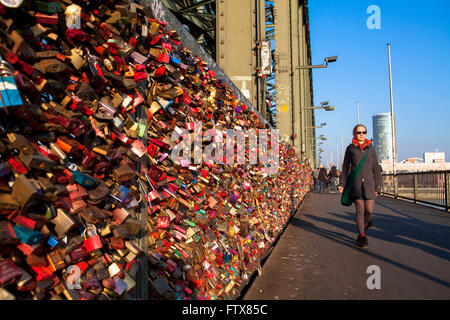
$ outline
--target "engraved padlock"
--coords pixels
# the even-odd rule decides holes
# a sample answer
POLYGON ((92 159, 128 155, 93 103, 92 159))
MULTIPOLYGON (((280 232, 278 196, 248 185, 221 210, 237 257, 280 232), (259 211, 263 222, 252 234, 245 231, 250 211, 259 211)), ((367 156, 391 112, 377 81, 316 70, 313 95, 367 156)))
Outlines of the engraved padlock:
POLYGON ((93 226, 89 226, 84 230, 83 234, 84 240, 84 245, 86 249, 86 250, 91 256, 96 257, 100 257, 102 254, 101 250, 100 250, 103 246, 100 237, 97 233, 96 228, 93 226))

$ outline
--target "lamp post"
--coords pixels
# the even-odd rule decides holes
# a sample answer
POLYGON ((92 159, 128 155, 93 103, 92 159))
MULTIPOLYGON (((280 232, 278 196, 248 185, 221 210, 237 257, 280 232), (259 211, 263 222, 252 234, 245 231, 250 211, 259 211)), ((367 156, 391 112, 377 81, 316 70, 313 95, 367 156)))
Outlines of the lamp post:
MULTIPOLYGON (((323 109, 326 111, 334 111, 334 106, 330 105, 329 106, 329 101, 324 101, 322 102, 321 102, 320 106, 314 106, 306 108, 304 109, 323 109)), ((317 128, 322 128, 327 123, 320 123, 322 124, 318 127, 309 127, 310 128, 314 129, 317 128)), ((307 128, 308 129, 308 126, 307 128)))
POLYGON ((361 123, 359 121, 359 101, 356 101, 357 111, 357 124, 361 123))
MULTIPOLYGON (((300 135, 301 140, 302 150, 304 145, 304 151, 309 150, 310 154, 312 152, 311 148, 307 145, 306 110, 311 108, 306 108, 305 104, 300 103, 300 111, 301 133, 301 137, 300 135)), ((331 56, 329 57, 325 57, 324 59, 324 63, 321 65, 303 65, 295 67, 296 70, 304 70, 320 68, 327 68, 329 63, 332 63, 337 61, 337 56, 331 56)), ((333 108, 334 109, 329 108, 325 110, 329 111, 335 109, 333 108)), ((312 117, 314 113, 312 112, 311 118, 312 117)))
POLYGON ((388 55, 389 77, 390 99, 391 118, 392 140, 392 162, 393 166, 394 188, 394 192, 395 198, 397 195, 397 191, 396 166, 397 159, 396 148, 396 140, 395 125, 395 121, 393 107, 393 99, 392 82, 391 65, 390 44, 390 43, 387 44, 388 51, 388 55))
POLYGON ((339 161, 339 142, 337 145, 336 161, 336 168, 339 169, 339 164, 340 166, 339 161))
POLYGON ((322 158, 321 153, 318 158, 318 163, 320 167, 321 163, 322 158))

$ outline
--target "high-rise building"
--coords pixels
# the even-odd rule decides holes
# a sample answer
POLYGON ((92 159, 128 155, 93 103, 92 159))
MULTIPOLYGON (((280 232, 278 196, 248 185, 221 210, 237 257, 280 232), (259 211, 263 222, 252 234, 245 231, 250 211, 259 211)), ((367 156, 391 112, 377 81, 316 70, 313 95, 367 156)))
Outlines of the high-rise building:
POLYGON ((390 113, 381 113, 373 116, 373 144, 377 153, 379 162, 384 160, 388 160, 392 161, 392 136, 391 117, 390 113))

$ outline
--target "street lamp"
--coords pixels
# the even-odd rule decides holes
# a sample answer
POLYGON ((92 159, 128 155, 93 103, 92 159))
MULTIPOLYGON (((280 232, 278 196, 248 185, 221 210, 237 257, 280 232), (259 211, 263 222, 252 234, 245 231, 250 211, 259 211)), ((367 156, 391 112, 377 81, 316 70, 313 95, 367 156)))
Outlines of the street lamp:
POLYGON ((337 60, 337 56, 332 56, 330 57, 326 57, 324 60, 325 63, 321 65, 313 65, 297 66, 296 69, 305 69, 322 68, 327 68, 329 63, 335 62, 337 60))
POLYGON ((316 140, 317 139, 324 140, 324 141, 328 139, 324 136, 322 135, 318 136, 320 137, 310 137, 310 139, 312 139, 316 140))
POLYGON ((322 156, 320 156, 319 155, 318 160, 319 166, 321 164, 322 156))
POLYGON ((325 123, 321 123, 320 126, 306 127, 309 129, 321 128, 327 124, 325 123))
POLYGON ((330 106, 328 101, 324 101, 326 102, 321 102, 321 105, 320 106, 316 106, 305 108, 306 109, 325 109, 325 111, 332 111, 334 110, 334 106, 330 106))

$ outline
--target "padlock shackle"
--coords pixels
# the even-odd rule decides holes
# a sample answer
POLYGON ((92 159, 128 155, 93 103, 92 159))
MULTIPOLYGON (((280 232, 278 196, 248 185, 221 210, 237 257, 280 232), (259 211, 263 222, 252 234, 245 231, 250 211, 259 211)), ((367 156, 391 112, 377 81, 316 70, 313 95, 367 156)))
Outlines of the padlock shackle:
POLYGON ((86 236, 86 232, 89 230, 92 230, 96 233, 91 236, 93 236, 97 235, 97 230, 95 226, 92 226, 90 225, 86 227, 83 232, 83 236, 84 240, 87 240, 86 236))

